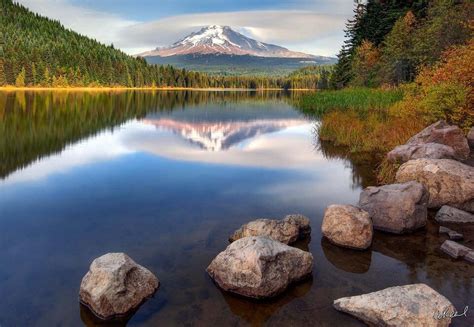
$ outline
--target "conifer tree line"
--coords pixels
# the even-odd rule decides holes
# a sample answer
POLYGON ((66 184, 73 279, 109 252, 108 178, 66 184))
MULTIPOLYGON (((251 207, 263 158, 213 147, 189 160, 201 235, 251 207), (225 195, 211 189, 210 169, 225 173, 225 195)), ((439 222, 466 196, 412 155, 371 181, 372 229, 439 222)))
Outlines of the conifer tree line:
POLYGON ((390 0, 354 0, 354 16, 346 25, 346 40, 338 56, 338 61, 330 80, 331 87, 338 88, 349 86, 364 86, 397 85, 401 83, 413 81, 422 68, 431 66, 439 61, 443 52, 453 46, 465 44, 472 36, 472 22, 474 18, 474 3, 470 0, 402 0, 398 1, 390 0))
POLYGON ((277 77, 255 76, 211 76, 204 73, 189 71, 168 66, 150 65, 142 58, 135 58, 115 49, 113 45, 107 46, 65 28, 58 22, 33 13, 26 8, 10 0, 0 0, 0 86, 10 85, 20 87, 36 86, 47 87, 115 86, 134 87, 185 87, 208 88, 316 88, 318 83, 319 73, 311 76, 302 72, 296 72, 290 76, 277 77))

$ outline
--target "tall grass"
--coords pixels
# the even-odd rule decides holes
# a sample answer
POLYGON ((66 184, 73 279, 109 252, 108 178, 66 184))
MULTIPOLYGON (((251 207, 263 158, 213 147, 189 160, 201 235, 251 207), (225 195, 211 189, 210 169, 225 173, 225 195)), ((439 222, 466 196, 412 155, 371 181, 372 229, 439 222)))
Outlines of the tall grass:
POLYGON ((303 96, 299 101, 299 107, 304 112, 312 115, 321 116, 326 113, 333 110, 346 110, 351 109, 357 111, 361 115, 374 110, 381 111, 385 111, 395 103, 403 98, 403 91, 400 89, 380 89, 358 88, 349 88, 336 91, 320 91, 303 96))

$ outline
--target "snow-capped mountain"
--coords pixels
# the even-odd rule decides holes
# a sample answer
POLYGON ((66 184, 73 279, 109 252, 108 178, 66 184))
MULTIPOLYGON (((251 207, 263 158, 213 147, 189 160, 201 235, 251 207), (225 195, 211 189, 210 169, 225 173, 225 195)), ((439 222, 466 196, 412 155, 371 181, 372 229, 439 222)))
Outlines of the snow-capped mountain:
POLYGON ((280 46, 259 42, 233 30, 228 26, 213 25, 204 28, 187 36, 181 40, 168 47, 161 47, 154 50, 142 53, 137 56, 150 57, 158 56, 163 57, 187 55, 194 54, 205 55, 214 54, 237 55, 246 55, 262 57, 287 58, 316 58, 313 55, 291 51, 286 48, 280 46))

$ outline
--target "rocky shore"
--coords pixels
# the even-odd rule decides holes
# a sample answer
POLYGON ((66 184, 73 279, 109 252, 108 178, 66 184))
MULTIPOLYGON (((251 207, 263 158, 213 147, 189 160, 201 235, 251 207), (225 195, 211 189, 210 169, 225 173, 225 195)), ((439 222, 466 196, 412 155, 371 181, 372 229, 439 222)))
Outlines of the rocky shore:
MULTIPOLYGON (((455 229, 458 224, 474 224, 474 168, 465 162, 470 156, 470 147, 474 146, 474 128, 465 136, 459 128, 440 121, 428 127, 413 137, 404 145, 397 147, 386 155, 389 161, 400 164, 394 184, 367 187, 362 191, 357 205, 335 204, 328 206, 325 211, 321 227, 323 249, 326 240, 345 251, 355 250, 359 253, 366 253, 374 241, 374 230, 398 235, 409 234, 426 226, 428 221, 428 210, 437 210, 435 220, 439 225, 439 237, 449 237, 438 250, 445 255, 474 264, 474 250, 461 243, 464 236, 455 229)), ((310 220, 303 215, 295 214, 280 219, 257 219, 244 224, 229 237, 230 244, 211 261, 206 271, 218 287, 225 291, 249 298, 260 299, 274 297, 282 293, 292 284, 312 275, 314 259, 311 253, 292 246, 297 241, 310 237, 311 231, 310 220)), ((380 326, 448 326, 456 310, 449 300, 425 284, 414 284, 392 287, 371 293, 337 299, 332 303, 335 309, 352 315, 369 325, 380 326)), ((81 303, 88 307, 95 315, 105 320, 131 313, 156 292, 160 283, 155 275, 123 253, 109 253, 94 260, 82 281, 79 294, 81 303)))

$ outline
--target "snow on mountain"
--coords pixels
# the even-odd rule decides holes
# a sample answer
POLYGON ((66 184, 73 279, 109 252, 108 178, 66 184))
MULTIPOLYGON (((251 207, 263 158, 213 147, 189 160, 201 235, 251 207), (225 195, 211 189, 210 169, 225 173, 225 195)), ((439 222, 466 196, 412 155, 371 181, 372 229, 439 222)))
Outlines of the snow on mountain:
POLYGON ((165 57, 178 55, 197 54, 216 54, 239 55, 249 55, 263 57, 292 58, 314 58, 315 56, 299 52, 295 52, 282 47, 257 41, 232 30, 229 26, 211 25, 189 35, 168 47, 160 48, 137 55, 143 57, 158 56, 165 57))

